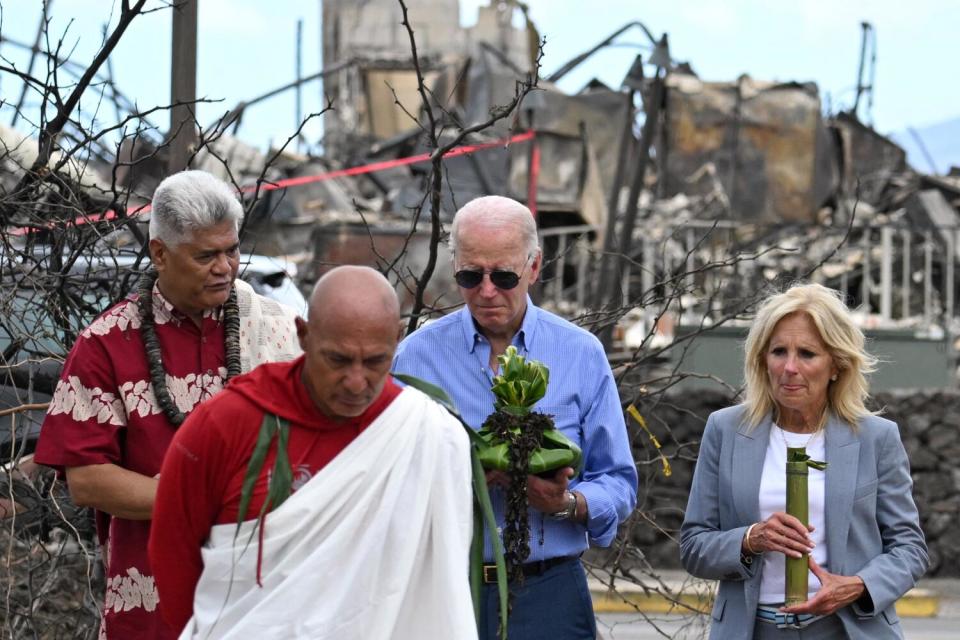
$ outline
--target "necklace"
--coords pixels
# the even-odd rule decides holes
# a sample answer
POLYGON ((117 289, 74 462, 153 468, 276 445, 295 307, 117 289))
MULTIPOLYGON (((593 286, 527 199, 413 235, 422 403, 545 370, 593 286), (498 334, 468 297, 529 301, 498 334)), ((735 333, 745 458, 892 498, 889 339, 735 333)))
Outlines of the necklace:
MULTIPOLYGON (((818 436, 822 433, 822 429, 818 429, 812 433, 802 445, 805 450, 809 445, 815 441, 818 436)), ((791 446, 784 435, 785 431, 783 428, 778 425, 777 428, 779 430, 780 436, 786 448, 791 448, 791 446)))
MULTIPOLYGON (((153 308, 153 288, 159 274, 154 270, 150 270, 140 281, 138 289, 141 326, 141 333, 146 353, 151 381, 158 404, 169 421, 175 426, 181 426, 187 415, 178 409, 170 395, 166 382, 166 372, 163 365, 160 346, 156 332, 153 308)), ((239 317, 236 288, 232 286, 228 299, 224 305, 224 337, 225 357, 227 368, 227 381, 240 374, 239 317)))

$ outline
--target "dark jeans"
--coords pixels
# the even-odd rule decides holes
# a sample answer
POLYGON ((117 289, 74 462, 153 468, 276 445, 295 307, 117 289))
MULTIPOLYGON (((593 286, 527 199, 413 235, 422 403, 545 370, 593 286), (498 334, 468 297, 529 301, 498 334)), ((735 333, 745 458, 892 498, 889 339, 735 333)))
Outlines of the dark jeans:
MULTIPOLYGON (((513 606, 508 625, 508 640, 593 640, 596 636, 596 621, 584 570, 579 560, 572 560, 549 569, 540 576, 526 578, 522 587, 512 584, 513 606)), ((482 608, 483 613, 479 631, 479 640, 498 640, 498 601, 496 584, 484 585, 482 608)))

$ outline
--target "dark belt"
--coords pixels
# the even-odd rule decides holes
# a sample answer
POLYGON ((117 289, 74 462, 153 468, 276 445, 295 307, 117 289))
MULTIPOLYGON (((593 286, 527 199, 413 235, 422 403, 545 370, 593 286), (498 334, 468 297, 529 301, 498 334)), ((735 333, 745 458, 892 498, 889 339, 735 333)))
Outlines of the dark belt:
MULTIPOLYGON (((525 577, 533 577, 540 576, 548 570, 562 564, 578 560, 580 556, 561 556, 533 562, 522 565, 522 572, 525 577)), ((497 568, 495 564, 483 564, 483 582, 487 584, 497 583, 497 568)))

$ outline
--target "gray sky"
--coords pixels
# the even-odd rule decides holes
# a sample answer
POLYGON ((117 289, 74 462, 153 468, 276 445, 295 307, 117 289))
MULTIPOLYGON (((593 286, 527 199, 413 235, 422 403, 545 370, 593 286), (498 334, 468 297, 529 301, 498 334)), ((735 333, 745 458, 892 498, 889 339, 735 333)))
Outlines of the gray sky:
MULTIPOLYGON (((876 28, 877 54, 873 123, 882 134, 935 124, 960 116, 960 86, 955 68, 960 56, 960 40, 955 33, 960 21, 960 3, 955 0, 876 1, 798 0, 687 0, 672 2, 644 2, 640 0, 528 0, 533 18, 547 41, 543 70, 548 73, 632 19, 640 19, 655 35, 668 32, 673 58, 688 61, 704 80, 733 80, 743 72, 761 80, 817 81, 825 109, 847 108, 853 103, 860 43, 860 21, 869 20, 876 28)), ((296 19, 304 19, 304 73, 320 69, 319 0, 200 0, 198 93, 221 102, 199 108, 200 119, 208 123, 243 99, 257 95, 294 79, 296 19)), ((112 60, 116 79, 123 91, 144 108, 167 102, 169 94, 170 14, 167 10, 136 19, 112 60)), ((61 48, 79 62, 89 62, 100 40, 100 28, 116 11, 109 0, 54 0, 51 35, 59 36, 70 26, 61 48)), ((644 53, 649 42, 636 28, 619 38, 620 45, 597 56, 563 81, 562 88, 574 92, 594 75, 617 87, 636 53, 644 53)), ((287 94, 248 111, 240 136, 259 147, 286 139, 294 129, 293 94, 287 94)), ((2 0, 2 33, 23 42, 32 40, 40 13, 41 0, 2 0)), ((476 20, 476 8, 487 0, 461 0, 461 20, 467 25, 476 20)), ((304 109, 308 112, 320 108, 319 85, 306 89, 304 109)), ((15 101, 21 87, 4 77, 0 94, 5 101, 15 101)), ((0 52, 23 69, 27 58, 6 44, 0 52)), ((111 121, 112 108, 99 104, 99 116, 104 123, 111 121)), ((92 114, 98 107, 92 95, 83 102, 84 111, 92 114)), ((8 106, 0 111, 0 121, 8 124, 11 114, 8 106)), ((307 129, 312 135, 320 135, 320 126, 307 129)))

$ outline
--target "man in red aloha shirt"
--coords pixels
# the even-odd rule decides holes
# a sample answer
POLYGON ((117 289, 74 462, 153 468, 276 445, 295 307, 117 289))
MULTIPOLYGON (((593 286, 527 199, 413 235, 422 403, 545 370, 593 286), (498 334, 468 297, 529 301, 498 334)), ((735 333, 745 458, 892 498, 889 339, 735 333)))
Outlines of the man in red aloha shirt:
POLYGON ((196 405, 220 391, 228 378, 267 360, 291 360, 299 351, 295 337, 294 311, 257 295, 236 276, 239 265, 238 229, 244 210, 229 186, 203 171, 185 171, 166 178, 155 191, 150 223, 150 252, 153 270, 143 278, 139 291, 100 315, 80 335, 66 361, 43 425, 34 459, 64 472, 74 502, 96 509, 99 538, 104 547, 107 583, 100 638, 162 640, 177 637, 158 614, 158 596, 146 550, 159 472, 164 454, 178 426, 196 405))
POLYGON ((297 318, 298 336, 305 355, 290 363, 268 363, 232 381, 223 392, 199 407, 176 435, 163 462, 149 546, 164 617, 176 628, 184 628, 181 638, 309 638, 313 640, 419 640, 425 638, 477 639, 468 581, 468 556, 472 527, 471 465, 467 432, 447 411, 414 388, 399 388, 388 375, 399 332, 399 303, 391 284, 371 268, 347 266, 331 270, 318 281, 310 301, 309 321, 297 318))

